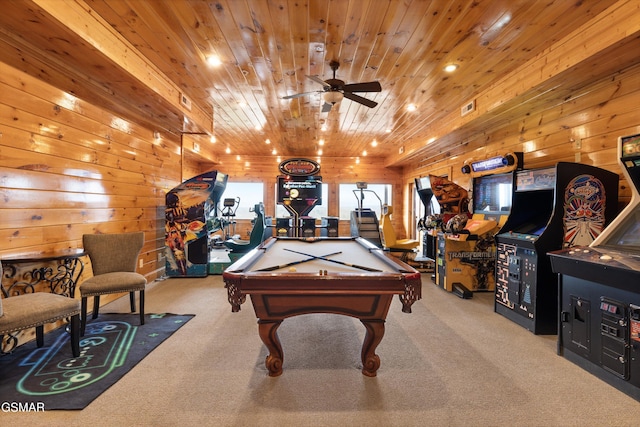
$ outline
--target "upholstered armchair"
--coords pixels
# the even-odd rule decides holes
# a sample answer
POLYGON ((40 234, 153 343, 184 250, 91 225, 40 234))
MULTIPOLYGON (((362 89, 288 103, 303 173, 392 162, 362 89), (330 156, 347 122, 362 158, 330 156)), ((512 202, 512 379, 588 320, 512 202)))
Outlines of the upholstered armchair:
MULTIPOLYGON (((10 352, 17 344, 17 339, 12 333, 27 329, 36 328, 36 346, 41 348, 44 344, 44 324, 53 323, 63 319, 70 319, 71 346, 73 357, 79 357, 79 328, 80 324, 79 317, 81 309, 79 301, 65 296, 47 292, 38 292, 9 296, 0 282, 0 288, 3 294, 0 298, 0 331, 1 343, 0 352, 6 343, 10 352)), ((0 262, 0 279, 2 276, 2 266, 0 262)))
POLYGON ((81 320, 81 333, 84 337, 87 319, 87 301, 89 297, 94 297, 92 318, 96 319, 98 315, 101 295, 117 293, 129 293, 130 299, 131 312, 135 312, 135 292, 139 291, 140 319, 140 324, 144 325, 144 293, 147 281, 144 276, 136 272, 136 267, 139 255, 144 243, 144 232, 136 232, 132 233, 108 234, 92 234, 83 235, 83 246, 91 261, 93 276, 79 285, 81 296, 82 313, 81 320))

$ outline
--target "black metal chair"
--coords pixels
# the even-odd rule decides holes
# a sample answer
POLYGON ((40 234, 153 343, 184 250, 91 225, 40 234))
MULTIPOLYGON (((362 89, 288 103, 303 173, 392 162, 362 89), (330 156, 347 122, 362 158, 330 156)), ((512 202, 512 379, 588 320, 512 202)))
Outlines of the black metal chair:
MULTIPOLYGON (((48 292, 37 292, 10 296, 0 282, 0 288, 2 292, 0 299, 0 333, 1 341, 0 352, 5 353, 4 346, 8 347, 6 353, 11 352, 17 345, 17 338, 13 333, 34 327, 36 331, 36 346, 41 348, 44 344, 44 324, 53 323, 63 319, 70 319, 71 346, 73 356, 78 357, 80 353, 79 349, 80 325, 79 317, 81 310, 80 302, 72 298, 48 292)), ((2 276, 2 266, 0 262, 0 279, 2 276)))

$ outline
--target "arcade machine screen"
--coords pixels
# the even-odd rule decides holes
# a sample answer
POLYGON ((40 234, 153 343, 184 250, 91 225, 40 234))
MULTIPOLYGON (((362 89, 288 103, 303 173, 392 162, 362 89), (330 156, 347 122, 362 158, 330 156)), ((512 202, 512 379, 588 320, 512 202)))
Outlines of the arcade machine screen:
POLYGON ((473 213, 484 214, 486 219, 491 219, 490 216, 498 216, 506 214, 511 210, 513 186, 513 174, 510 173, 506 174, 490 175, 474 178, 473 206, 473 213))
POLYGON ((640 205, 628 217, 618 224, 618 228, 601 244, 601 246, 612 249, 640 253, 640 205))

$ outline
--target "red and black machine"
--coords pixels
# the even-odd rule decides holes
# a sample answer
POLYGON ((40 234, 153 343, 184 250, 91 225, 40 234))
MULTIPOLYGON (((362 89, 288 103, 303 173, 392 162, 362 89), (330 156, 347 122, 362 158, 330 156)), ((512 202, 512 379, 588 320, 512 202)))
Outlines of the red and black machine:
POLYGON ((640 134, 618 138, 619 160, 623 173, 632 187, 631 201, 591 244, 562 249, 550 253, 551 264, 554 272, 558 274, 559 302, 558 353, 574 363, 636 399, 640 401, 640 134))

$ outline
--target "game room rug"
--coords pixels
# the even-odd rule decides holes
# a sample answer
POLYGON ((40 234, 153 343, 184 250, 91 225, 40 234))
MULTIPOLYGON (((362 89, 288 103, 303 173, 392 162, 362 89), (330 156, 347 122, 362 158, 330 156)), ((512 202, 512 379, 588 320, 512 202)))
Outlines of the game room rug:
POLYGON ((72 357, 68 334, 63 327, 45 335, 45 346, 37 349, 35 340, 19 347, 13 353, 0 357, 0 395, 3 402, 17 403, 47 410, 75 410, 82 409, 121 378, 152 351, 195 315, 145 314, 145 325, 139 326, 139 314, 100 314, 98 318, 87 324, 85 335, 80 341, 80 356, 76 358, 72 357))

